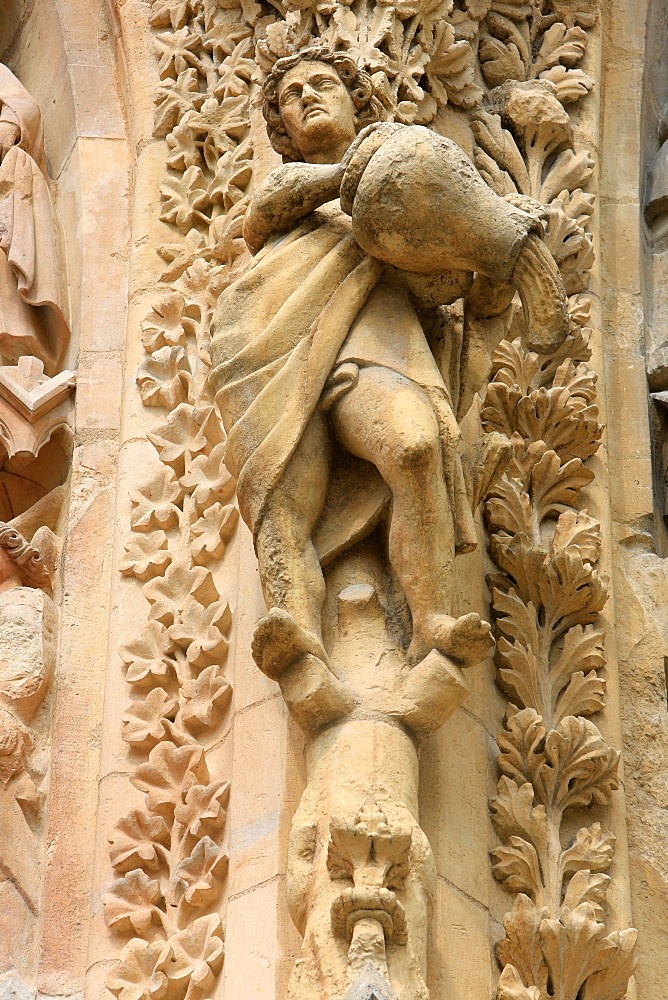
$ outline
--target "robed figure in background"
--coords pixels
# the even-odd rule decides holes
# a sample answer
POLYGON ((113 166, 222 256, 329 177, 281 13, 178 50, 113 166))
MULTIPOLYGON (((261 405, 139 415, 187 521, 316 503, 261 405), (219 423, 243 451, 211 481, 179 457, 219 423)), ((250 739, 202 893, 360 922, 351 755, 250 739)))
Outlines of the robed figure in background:
POLYGON ((42 119, 38 105, 7 67, 0 63, 0 356, 13 361, 24 355, 32 355, 42 360, 47 374, 52 375, 58 371, 69 339, 62 268, 58 253, 44 149, 42 119))

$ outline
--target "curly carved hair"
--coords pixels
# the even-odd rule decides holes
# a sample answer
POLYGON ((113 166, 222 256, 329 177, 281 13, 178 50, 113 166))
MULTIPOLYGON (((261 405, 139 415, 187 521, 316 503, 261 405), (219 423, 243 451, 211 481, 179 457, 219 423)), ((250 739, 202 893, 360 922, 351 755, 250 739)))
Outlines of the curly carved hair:
POLYGON ((45 590, 50 589, 52 583, 50 574, 39 551, 27 541, 19 531, 8 523, 0 521, 0 545, 7 553, 10 558, 17 566, 22 586, 45 590))
POLYGON ((278 59, 263 86, 263 114, 267 123, 267 131, 272 147, 282 155, 284 162, 302 161, 303 157, 287 134, 280 111, 278 96, 279 85, 282 78, 302 60, 317 61, 333 66, 349 93, 356 111, 356 126, 358 132, 367 125, 380 120, 384 117, 381 103, 374 95, 372 79, 366 71, 358 67, 354 59, 345 52, 332 50, 324 45, 315 45, 288 56, 278 59))

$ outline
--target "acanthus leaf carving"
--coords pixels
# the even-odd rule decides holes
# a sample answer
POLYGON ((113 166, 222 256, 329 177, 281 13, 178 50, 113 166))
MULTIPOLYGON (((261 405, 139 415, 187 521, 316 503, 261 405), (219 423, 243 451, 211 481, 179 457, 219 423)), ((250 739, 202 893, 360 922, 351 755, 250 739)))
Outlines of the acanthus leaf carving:
POLYGON ((568 116, 556 109, 586 96, 594 82, 579 68, 598 9, 595 4, 553 3, 551 19, 538 14, 532 24, 530 11, 493 4, 486 22, 491 36, 483 47, 483 70, 498 88, 475 117, 476 161, 487 181, 506 198, 519 200, 546 223, 545 239, 559 265, 569 298, 570 335, 551 357, 528 351, 512 333, 496 350, 482 417, 485 430, 508 434, 515 452, 504 478, 493 488, 485 506, 492 557, 500 571, 489 576, 496 616, 498 684, 510 700, 504 728, 498 737, 500 778, 490 812, 502 844, 492 852, 493 873, 516 898, 504 921, 506 936, 496 947, 502 971, 496 1000, 568 1000, 596 993, 596 979, 612 961, 611 996, 623 996, 633 967, 631 930, 608 935, 602 921, 615 839, 597 823, 582 828, 564 845, 563 816, 591 805, 608 805, 618 784, 619 753, 608 745, 590 718, 605 709, 604 636, 597 620, 606 600, 607 581, 595 569, 601 553, 600 525, 579 507, 580 493, 595 477, 585 463, 598 451, 602 433, 595 400, 596 380, 588 365, 589 301, 584 295, 595 256, 587 228, 595 200, 585 189, 595 165, 587 151, 576 149, 568 116), (501 77, 521 65, 525 68, 519 83, 501 77))

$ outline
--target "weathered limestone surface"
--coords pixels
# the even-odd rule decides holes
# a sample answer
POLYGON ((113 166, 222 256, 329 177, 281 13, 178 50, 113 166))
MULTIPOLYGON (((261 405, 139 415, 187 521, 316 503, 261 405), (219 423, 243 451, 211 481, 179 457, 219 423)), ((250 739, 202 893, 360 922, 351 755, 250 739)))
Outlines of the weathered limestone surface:
POLYGON ((0 999, 66 997, 144 1000, 653 1000, 668 996, 668 770, 666 529, 668 280, 667 13, 661 0, 440 1, 303 5, 192 0, 6 0, 0 19, 0 269, 12 267, 7 192, 22 191, 51 281, 38 306, 0 282, 0 999))

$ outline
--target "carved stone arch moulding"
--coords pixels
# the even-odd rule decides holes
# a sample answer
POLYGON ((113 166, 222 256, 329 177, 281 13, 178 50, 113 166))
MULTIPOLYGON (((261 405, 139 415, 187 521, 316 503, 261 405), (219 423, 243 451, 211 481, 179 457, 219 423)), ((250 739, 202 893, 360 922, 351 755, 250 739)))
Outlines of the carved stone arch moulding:
POLYGON ((136 490, 122 574, 136 578, 146 600, 146 625, 121 648, 133 697, 123 717, 123 738, 141 759, 130 779, 145 801, 119 820, 109 837, 116 878, 105 899, 106 920, 124 943, 106 984, 118 998, 212 996, 223 970, 229 779, 217 752, 228 726, 233 684, 226 662, 233 614, 220 596, 227 549, 241 513, 254 534, 268 612, 256 629, 252 651, 259 668, 275 681, 307 741, 307 787, 293 823, 288 862, 288 906, 305 943, 289 983, 289 1000, 426 1000, 426 930, 434 883, 433 856, 417 817, 418 745, 443 724, 468 693, 466 673, 488 654, 492 636, 475 609, 455 620, 440 592, 440 572, 477 543, 472 516, 482 502, 488 531, 498 680, 509 706, 498 740, 501 777, 490 813, 501 844, 493 851, 493 874, 512 895, 496 954, 501 970, 497 1000, 622 1000, 634 966, 634 931, 606 928, 605 898, 615 839, 584 811, 611 803, 620 758, 591 719, 605 708, 603 636, 597 620, 606 600, 606 581, 598 574, 601 528, 579 505, 601 437, 589 340, 594 160, 573 126, 594 88, 587 52, 600 15, 594 0, 289 3, 152 0, 148 10, 158 69, 154 130, 167 150, 160 188, 162 221, 174 228, 173 241, 157 249, 164 264, 152 311, 141 324, 145 356, 136 378, 142 401, 163 419, 148 436, 160 460, 159 472, 136 490), (312 63, 350 110, 355 127, 331 162, 309 152, 306 132, 288 126, 287 80, 300 96, 318 86, 312 63), (385 466, 370 437, 361 442, 341 400, 375 399, 382 382, 410 399, 404 424, 424 418, 426 432, 408 446, 399 440, 385 466), (435 330, 447 346, 420 371, 370 354, 364 335, 388 315, 388 300, 421 349, 435 330), (320 489, 307 470, 331 452, 327 494, 303 539, 280 508, 320 489), (273 146, 287 161, 268 178, 255 177, 253 108, 263 103, 273 146), (411 159, 419 161, 439 226, 411 213, 425 193, 409 200, 411 159), (459 443, 459 423, 483 389, 480 437, 466 452, 459 443), (444 482, 438 504, 419 491, 414 448, 444 482), (435 596, 433 607, 396 541, 398 517, 435 596), (409 486, 425 522, 436 526, 422 556, 420 530, 410 536, 409 486), (444 179, 456 190, 467 228, 457 231, 444 179))
POLYGON ((54 202, 55 183, 47 159, 41 101, 25 78, 25 50, 17 28, 25 12, 12 2, 0 17, 0 378, 0 940, 0 990, 22 992, 34 989, 39 961, 38 928, 44 909, 48 804, 50 795, 53 693, 56 672, 62 591, 57 571, 64 532, 73 441, 75 372, 63 370, 71 334, 66 265, 54 202))

